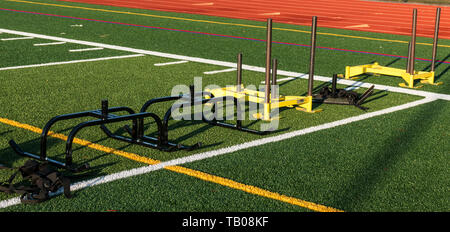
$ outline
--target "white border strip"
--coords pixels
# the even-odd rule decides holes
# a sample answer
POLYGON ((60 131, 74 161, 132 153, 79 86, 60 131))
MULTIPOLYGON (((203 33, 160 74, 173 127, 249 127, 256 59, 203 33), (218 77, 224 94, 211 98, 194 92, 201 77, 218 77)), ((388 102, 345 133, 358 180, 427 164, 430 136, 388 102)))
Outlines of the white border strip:
MULTIPOLYGON (((216 65, 226 67, 235 68, 237 64, 230 62, 220 61, 202 58, 179 55, 159 52, 146 50, 113 45, 77 40, 51 36, 43 35, 0 28, 0 32, 25 36, 30 36, 43 39, 86 45, 86 46, 101 47, 109 49, 124 51, 155 56, 175 59, 178 60, 184 60, 201 63, 216 65)), ((426 97, 431 97, 450 101, 450 95, 446 94, 435 93, 412 89, 397 87, 375 84, 375 89, 408 94, 426 97)), ((350 85, 348 86, 357 85, 363 88, 369 88, 374 84, 370 83, 366 83, 350 80, 340 79, 337 84, 350 85)), ((301 78, 305 79, 309 78, 307 74, 288 71, 278 70, 279 75, 301 78)), ((247 65, 243 65, 241 69, 258 72, 265 72, 265 68, 247 65)), ((327 82, 331 82, 332 78, 314 75, 314 80, 327 82)))
POLYGON ((120 59, 136 57, 144 56, 146 55, 140 54, 135 54, 131 55, 118 56, 110 57, 96 58, 90 59, 76 60, 59 62, 55 62, 39 64, 26 65, 20 66, 8 67, 0 68, 0 71, 7 70, 13 70, 17 69, 30 68, 48 66, 59 65, 66 64, 70 64, 86 62, 100 61, 116 59, 120 59))
MULTIPOLYGON (((106 183, 117 180, 135 176, 163 169, 169 166, 181 165, 234 152, 241 150, 266 144, 276 142, 311 133, 322 130, 328 129, 347 124, 398 111, 410 108, 437 100, 435 98, 429 97, 423 99, 397 106, 388 108, 381 110, 352 117, 332 122, 295 131, 275 136, 260 139, 232 146, 216 150, 200 153, 185 157, 163 162, 156 164, 128 170, 104 176, 99 177, 89 180, 79 182, 71 185, 71 190, 74 191, 106 183)), ((5 200, 0 202, 0 208, 4 208, 15 205, 20 204, 20 197, 5 200)), ((62 194, 63 188, 58 191, 49 195, 52 196, 62 194)))

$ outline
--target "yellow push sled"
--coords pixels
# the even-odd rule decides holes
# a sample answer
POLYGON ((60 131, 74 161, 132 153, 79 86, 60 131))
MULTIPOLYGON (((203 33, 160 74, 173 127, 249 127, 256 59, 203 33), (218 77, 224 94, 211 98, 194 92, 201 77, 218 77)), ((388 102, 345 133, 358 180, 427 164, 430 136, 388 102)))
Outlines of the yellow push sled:
POLYGON ((263 91, 252 90, 244 87, 242 83, 242 54, 238 54, 237 73, 237 85, 223 88, 209 89, 205 89, 206 92, 210 92, 215 97, 231 96, 237 99, 258 104, 263 104, 264 107, 262 111, 253 115, 254 118, 268 121, 279 118, 277 117, 272 117, 271 114, 272 110, 279 108, 286 107, 295 108, 302 111, 310 113, 318 112, 321 110, 313 110, 313 98, 312 93, 313 87, 314 65, 316 42, 317 18, 318 17, 314 16, 312 22, 310 58, 310 69, 308 83, 308 96, 286 96, 278 95, 271 86, 276 86, 277 80, 277 60, 273 58, 272 65, 271 64, 272 30, 272 19, 267 20, 266 62, 265 81, 265 90, 263 91))
POLYGON ((441 8, 437 8, 435 24, 435 29, 433 46, 432 55, 431 67, 430 71, 416 71, 414 67, 415 63, 415 54, 417 19, 417 9, 413 9, 413 17, 411 41, 408 47, 408 53, 406 70, 404 69, 395 68, 382 66, 377 62, 372 64, 368 64, 356 66, 346 66, 345 73, 345 79, 357 79, 353 77, 355 77, 364 74, 371 74, 384 75, 391 76, 400 77, 407 83, 401 83, 398 85, 402 87, 413 88, 419 88, 424 86, 414 86, 416 80, 421 80, 419 82, 434 85, 439 85, 443 82, 435 83, 435 67, 437 48, 439 29, 439 25, 441 8))

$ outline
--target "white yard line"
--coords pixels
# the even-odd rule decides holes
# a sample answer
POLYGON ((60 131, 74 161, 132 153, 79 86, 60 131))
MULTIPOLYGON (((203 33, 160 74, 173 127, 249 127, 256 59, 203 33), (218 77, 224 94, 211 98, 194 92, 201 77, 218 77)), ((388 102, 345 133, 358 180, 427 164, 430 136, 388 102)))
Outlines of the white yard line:
POLYGON ((144 56, 146 55, 140 54, 134 54, 132 55, 127 55, 110 57, 96 58, 89 59, 77 60, 59 62, 55 62, 39 64, 26 65, 9 67, 0 68, 0 71, 7 70, 11 70, 29 68, 58 65, 66 64, 70 64, 86 62, 100 61, 116 59, 120 59, 136 57, 144 56))
POLYGON ((101 47, 95 47, 93 48, 76 49, 72 49, 68 51, 70 52, 80 52, 91 51, 98 50, 102 50, 105 48, 101 47))
POLYGON ((35 44, 32 46, 46 46, 57 45, 64 44, 67 42, 52 42, 48 43, 43 43, 35 44))
POLYGON ((221 73, 228 72, 236 71, 238 69, 234 68, 228 68, 230 69, 225 69, 213 71, 208 71, 203 73, 203 74, 210 75, 221 73))
POLYGON ((181 64, 189 62, 190 61, 185 60, 181 60, 181 61, 168 62, 164 63, 155 63, 154 66, 163 66, 172 65, 181 64))
MULTIPOLYGON (((174 59, 179 60, 185 60, 195 62, 215 65, 232 68, 236 68, 236 63, 193 57, 159 52, 113 45, 64 38, 31 33, 5 29, 0 29, 1 32, 18 35, 27 36, 57 41, 79 44, 96 47, 101 47, 110 49, 130 52, 174 59)), ((397 87, 375 84, 375 89, 408 94, 419 96, 436 98, 446 100, 450 100, 450 95, 446 94, 435 93, 412 89, 397 87)), ((348 85, 350 86, 357 85, 363 88, 369 88, 373 85, 370 83, 365 83, 351 80, 339 79, 338 84, 348 85)), ((288 71, 278 70, 279 75, 306 79, 309 78, 307 74, 288 71)), ((258 72, 265 72, 265 68, 247 65, 243 65, 241 69, 258 72)), ((333 78, 315 75, 314 79, 319 81, 330 82, 333 78)))
MULTIPOLYGON (((214 157, 262 145, 285 140, 295 137, 315 132, 340 126, 367 119, 378 116, 391 113, 434 101, 438 98, 426 97, 426 98, 401 105, 392 107, 377 111, 368 113, 324 124, 294 131, 279 135, 264 138, 228 147, 196 154, 189 156, 163 162, 156 164, 128 170, 76 183, 71 185, 71 190, 74 191, 106 183, 117 180, 131 177, 163 169, 169 166, 174 166, 181 165, 214 157)), ((15 205, 20 204, 20 197, 5 200, 0 202, 0 208, 4 208, 15 205)), ((52 196, 62 194, 62 188, 58 192, 50 194, 52 196)))
POLYGON ((13 38, 4 38, 0 39, 2 41, 8 41, 21 40, 30 39, 34 39, 34 37, 15 37, 13 38))

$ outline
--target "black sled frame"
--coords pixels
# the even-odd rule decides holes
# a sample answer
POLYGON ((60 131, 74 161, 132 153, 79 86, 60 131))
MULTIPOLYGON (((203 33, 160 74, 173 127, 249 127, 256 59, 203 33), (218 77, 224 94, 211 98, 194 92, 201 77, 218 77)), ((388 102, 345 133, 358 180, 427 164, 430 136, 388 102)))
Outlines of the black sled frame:
MULTIPOLYGON (((66 169, 73 172, 80 172, 89 169, 89 164, 84 164, 80 166, 73 165, 72 150, 73 142, 77 134, 84 128, 95 126, 99 126, 106 135, 111 138, 133 144, 135 144, 168 152, 179 150, 192 150, 202 147, 201 142, 190 146, 171 142, 168 140, 168 126, 173 110, 183 107, 186 103, 173 104, 171 108, 167 111, 162 119, 157 115, 146 111, 153 104, 184 99, 192 104, 215 104, 225 101, 233 101, 239 113, 238 99, 231 97, 215 97, 210 93, 203 92, 199 93, 193 93, 193 87, 191 87, 191 92, 190 96, 170 96, 151 99, 144 104, 139 113, 135 113, 131 108, 122 106, 108 108, 108 100, 103 100, 101 109, 61 115, 51 118, 44 127, 40 137, 40 154, 33 154, 22 150, 13 139, 8 142, 12 148, 18 155, 47 162, 59 168, 66 169), (66 141, 65 156, 65 162, 58 161, 47 157, 47 140, 51 127, 59 121, 75 119, 84 117, 92 117, 97 119, 80 123, 73 128, 69 134, 66 141), (106 125, 125 121, 131 121, 131 125, 124 128, 130 136, 129 137, 115 134, 108 129, 106 125), (149 118, 153 119, 157 126, 157 136, 155 137, 144 135, 144 120, 149 118), (197 98, 194 96, 203 96, 203 94, 208 95, 209 99, 197 98), (121 115, 113 114, 113 113, 124 112, 129 114, 121 115)), ((238 119, 236 124, 226 123, 215 119, 209 120, 202 115, 202 121, 211 125, 224 127, 250 133, 262 135, 269 133, 271 131, 259 131, 247 128, 242 126, 242 121, 238 119)))
POLYGON ((363 110, 367 110, 369 108, 361 106, 367 98, 372 95, 374 89, 374 85, 373 85, 361 95, 353 91, 349 91, 342 89, 336 89, 337 79, 337 74, 334 74, 332 80, 332 85, 331 89, 327 87, 322 88, 319 93, 313 96, 313 101, 316 102, 327 104, 353 105, 363 110))

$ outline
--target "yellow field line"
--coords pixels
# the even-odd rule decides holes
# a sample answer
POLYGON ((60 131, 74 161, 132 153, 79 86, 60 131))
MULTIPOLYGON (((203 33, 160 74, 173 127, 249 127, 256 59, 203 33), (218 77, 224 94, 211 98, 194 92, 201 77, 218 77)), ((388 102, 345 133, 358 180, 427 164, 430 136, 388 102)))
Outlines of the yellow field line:
MULTIPOLYGON (((150 14, 132 12, 124 11, 111 10, 96 8, 83 7, 77 6, 56 4, 37 2, 33 2, 21 0, 6 0, 6 1, 22 3, 35 4, 39 5, 60 7, 78 9, 96 11, 112 13, 126 14, 133 15, 150 17, 177 20, 205 23, 224 25, 246 27, 253 28, 266 29, 266 26, 261 26, 245 24, 231 23, 215 21, 194 19, 178 17, 166 16, 150 14)), ((317 32, 317 34, 325 35, 329 36, 349 38, 358 39, 378 41, 398 43, 402 43, 406 44, 409 41, 396 40, 377 38, 360 36, 356 36, 340 34, 331 33, 317 32)), ((279 28, 274 27, 273 30, 287 31, 292 32, 307 33, 311 33, 310 31, 298 30, 297 29, 279 28)), ((428 43, 415 43, 418 45, 432 46, 434 44, 428 43)), ((440 47, 445 47, 450 48, 450 45, 437 45, 440 47)))
MULTIPOLYGON (((183 174, 203 180, 246 192, 252 194, 276 200, 320 212, 344 212, 341 210, 306 201, 265 190, 254 186, 242 184, 232 180, 195 170, 179 166, 168 166, 164 169, 183 174)), ((75 138, 73 142, 74 143, 84 146, 107 153, 117 155, 139 162, 151 165, 160 163, 161 161, 143 157, 133 153, 118 150, 111 148, 82 139, 75 138)), ((42 133, 42 129, 37 127, 0 117, 0 122, 12 126, 28 130, 39 134, 42 133)), ((63 140, 67 140, 67 136, 62 134, 49 131, 49 136, 63 140)))
POLYGON ((180 173, 199 178, 206 181, 215 183, 232 188, 253 194, 276 200, 295 205, 315 211, 322 212, 344 212, 334 208, 321 205, 314 203, 283 195, 265 190, 257 187, 236 182, 232 180, 208 174, 198 171, 186 168, 179 166, 170 166, 165 168, 174 172, 180 173))

